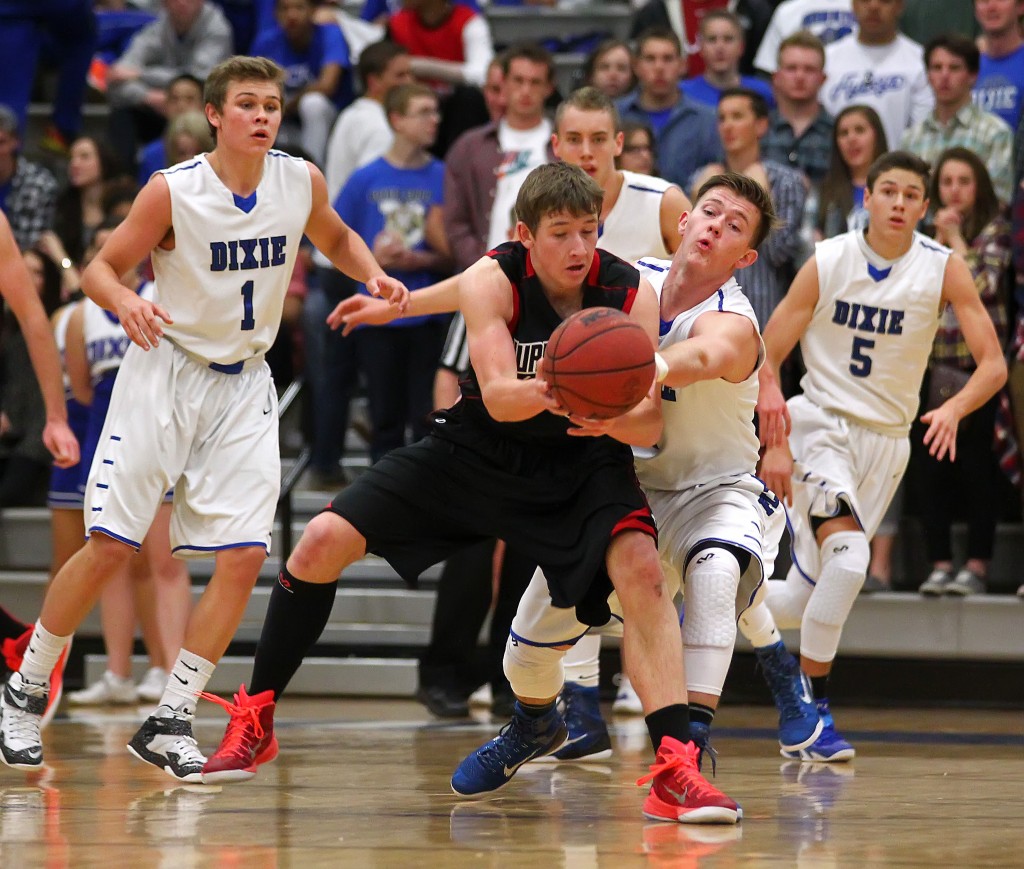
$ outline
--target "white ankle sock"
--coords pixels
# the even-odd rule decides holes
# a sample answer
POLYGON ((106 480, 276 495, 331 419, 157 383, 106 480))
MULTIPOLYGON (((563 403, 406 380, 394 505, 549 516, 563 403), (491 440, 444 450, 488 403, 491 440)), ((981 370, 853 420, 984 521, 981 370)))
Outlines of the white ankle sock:
POLYGON ((209 679, 212 675, 215 665, 209 661, 182 648, 171 671, 159 703, 160 706, 166 706, 180 714, 188 716, 194 716, 198 695, 204 690, 209 679))
POLYGON ((48 685, 51 672, 72 635, 64 636, 58 636, 51 633, 42 626, 41 622, 37 620, 30 640, 24 655, 20 671, 23 678, 34 683, 48 685))

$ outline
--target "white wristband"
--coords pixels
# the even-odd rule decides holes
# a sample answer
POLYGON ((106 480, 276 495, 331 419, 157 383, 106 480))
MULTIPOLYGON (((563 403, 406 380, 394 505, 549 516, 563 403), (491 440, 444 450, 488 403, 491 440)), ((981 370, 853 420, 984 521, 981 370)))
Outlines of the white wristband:
POLYGON ((659 353, 655 351, 654 358, 656 369, 655 381, 659 383, 663 382, 669 374, 669 365, 659 353))

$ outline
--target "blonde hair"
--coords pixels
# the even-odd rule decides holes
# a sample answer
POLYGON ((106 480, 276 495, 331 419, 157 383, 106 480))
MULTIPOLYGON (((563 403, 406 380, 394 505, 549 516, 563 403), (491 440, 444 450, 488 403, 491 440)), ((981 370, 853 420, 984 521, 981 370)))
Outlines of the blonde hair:
POLYGON ((200 153, 212 150, 215 144, 215 139, 205 115, 199 111, 187 111, 170 121, 164 137, 164 145, 168 159, 172 164, 177 161, 174 143, 178 136, 185 134, 192 136, 196 140, 200 153))

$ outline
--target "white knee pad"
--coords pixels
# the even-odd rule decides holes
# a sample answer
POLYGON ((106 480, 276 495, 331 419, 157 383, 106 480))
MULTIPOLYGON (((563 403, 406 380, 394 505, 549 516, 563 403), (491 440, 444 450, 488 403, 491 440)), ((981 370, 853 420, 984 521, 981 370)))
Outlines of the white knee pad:
POLYGON ((821 573, 806 608, 801 626, 801 653, 815 661, 826 662, 833 660, 836 654, 842 629, 864 581, 870 561, 870 549, 866 536, 861 531, 845 531, 830 535, 821 546, 821 573))
POLYGON ((510 634, 503 659, 503 669, 513 691, 517 696, 539 699, 553 697, 561 691, 564 680, 563 660, 565 651, 549 647, 531 645, 514 637, 510 634))
POLYGON ((794 565, 789 571, 785 580, 772 580, 766 583, 767 589, 765 600, 779 629, 794 629, 801 625, 803 614, 814 588, 799 572, 794 565))
POLYGON ((776 625, 769 608, 763 601, 755 601, 754 605, 746 609, 738 620, 738 626, 740 631, 752 644, 756 648, 763 648, 773 644, 781 639, 777 630, 776 625))
POLYGON ((735 603, 740 576, 739 563, 733 554, 722 548, 714 547, 699 552, 688 564, 684 581, 685 614, 682 629, 686 675, 688 691, 720 695, 730 664, 736 636, 735 603))
POLYGON ((587 687, 597 687, 599 683, 599 656, 601 644, 601 634, 590 632, 578 640, 573 647, 566 652, 563 660, 564 674, 565 681, 572 682, 587 687))

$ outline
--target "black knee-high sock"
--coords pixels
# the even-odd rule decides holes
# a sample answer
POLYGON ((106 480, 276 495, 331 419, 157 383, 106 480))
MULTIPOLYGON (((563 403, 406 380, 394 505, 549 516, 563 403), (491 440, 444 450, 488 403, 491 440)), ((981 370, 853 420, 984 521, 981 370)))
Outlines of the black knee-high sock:
POLYGON ((285 568, 273 588, 260 639, 256 651, 252 680, 249 685, 249 694, 253 695, 269 689, 273 690, 275 699, 279 698, 306 655, 321 635, 330 616, 338 584, 337 580, 323 584, 305 582, 294 577, 285 568))

